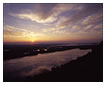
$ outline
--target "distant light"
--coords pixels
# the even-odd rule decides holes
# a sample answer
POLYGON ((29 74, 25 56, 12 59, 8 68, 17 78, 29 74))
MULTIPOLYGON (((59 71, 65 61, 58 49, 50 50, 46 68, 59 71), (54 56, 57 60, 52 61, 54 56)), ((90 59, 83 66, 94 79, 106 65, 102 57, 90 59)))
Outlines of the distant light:
POLYGON ((37 51, 40 51, 40 49, 37 49, 37 51))
POLYGON ((47 51, 47 49, 44 49, 44 51, 47 51))

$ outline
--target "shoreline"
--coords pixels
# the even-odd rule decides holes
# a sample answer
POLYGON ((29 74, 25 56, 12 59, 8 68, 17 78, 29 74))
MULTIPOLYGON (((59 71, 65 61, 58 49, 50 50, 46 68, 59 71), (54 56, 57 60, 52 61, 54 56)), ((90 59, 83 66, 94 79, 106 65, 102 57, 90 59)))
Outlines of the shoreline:
POLYGON ((35 56, 39 54, 43 54, 55 52, 60 51, 64 51, 72 49, 76 49, 77 48, 85 50, 83 49, 87 50, 85 49, 92 49, 96 47, 98 45, 83 45, 79 46, 60 46, 56 47, 58 46, 54 47, 52 47, 48 48, 50 47, 36 48, 35 46, 36 50, 34 50, 34 47, 28 50, 23 50, 23 52, 21 47, 19 48, 12 48, 10 49, 14 51, 7 52, 4 52, 5 48, 3 50, 3 60, 6 61, 8 60, 20 58, 30 56, 35 56), (36 51, 39 49, 41 51, 36 51), (44 50, 47 49, 47 51, 44 50))

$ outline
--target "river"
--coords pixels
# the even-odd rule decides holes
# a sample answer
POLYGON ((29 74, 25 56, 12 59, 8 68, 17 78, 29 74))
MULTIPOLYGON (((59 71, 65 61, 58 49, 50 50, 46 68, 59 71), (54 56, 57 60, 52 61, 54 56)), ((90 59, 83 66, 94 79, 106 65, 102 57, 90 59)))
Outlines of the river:
POLYGON ((20 79, 24 78, 28 76, 32 76, 37 75, 44 72, 45 71, 52 71, 50 70, 54 67, 61 66, 63 64, 65 64, 73 60, 76 60, 77 58, 85 55, 92 51, 91 49, 84 50, 78 49, 70 49, 72 50, 60 51, 50 53, 40 54, 34 56, 30 56, 14 59, 13 59, 6 61, 3 62, 3 72, 4 78, 5 80, 9 80, 11 81, 15 79, 20 79))

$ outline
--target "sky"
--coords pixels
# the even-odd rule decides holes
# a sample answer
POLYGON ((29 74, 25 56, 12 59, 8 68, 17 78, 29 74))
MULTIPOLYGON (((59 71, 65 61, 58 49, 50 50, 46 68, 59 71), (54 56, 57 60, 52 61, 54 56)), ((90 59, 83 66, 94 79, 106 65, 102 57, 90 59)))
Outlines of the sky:
POLYGON ((4 3, 3 8, 3 23, 4 43, 33 43, 52 42, 61 42, 80 43, 93 43, 102 41, 103 37, 102 35, 103 33, 103 4, 101 3, 91 3, 82 4, 78 3, 74 4, 69 3, 65 4, 57 3, 58 4, 52 3, 44 3, 40 4, 36 3, 10 3, 4 3))

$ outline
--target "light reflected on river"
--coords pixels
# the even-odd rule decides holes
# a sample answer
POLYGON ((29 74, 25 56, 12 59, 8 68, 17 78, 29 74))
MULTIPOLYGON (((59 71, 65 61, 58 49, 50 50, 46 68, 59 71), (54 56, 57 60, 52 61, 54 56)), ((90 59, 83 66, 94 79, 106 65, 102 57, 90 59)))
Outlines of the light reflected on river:
POLYGON ((50 53, 35 55, 37 56, 31 56, 15 59, 10 60, 6 61, 4 61, 4 76, 7 76, 9 78, 19 78, 29 76, 37 75, 45 71, 52 71, 50 70, 54 67, 61 66, 63 64, 65 64, 72 60, 78 59, 76 58, 86 55, 88 52, 92 52, 91 51, 90 49, 86 50, 76 49, 72 49, 70 50, 63 51, 50 53))

